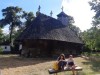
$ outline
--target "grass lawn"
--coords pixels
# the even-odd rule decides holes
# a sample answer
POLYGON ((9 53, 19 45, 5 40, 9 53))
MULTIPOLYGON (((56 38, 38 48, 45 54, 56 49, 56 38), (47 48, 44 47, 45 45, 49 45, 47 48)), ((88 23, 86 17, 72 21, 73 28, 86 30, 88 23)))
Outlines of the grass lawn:
MULTIPOLYGON (((49 75, 48 73, 48 69, 52 67, 52 65, 55 61, 56 60, 48 59, 41 59, 37 58, 39 59, 33 58, 24 58, 20 57, 17 55, 0 55, 0 73, 3 73, 0 75, 49 75)), ((76 64, 82 67, 83 67, 83 71, 79 73, 81 74, 79 75, 94 75, 98 74, 100 75, 100 62, 96 62, 92 61, 93 62, 83 59, 85 58, 77 57, 75 58, 74 59, 76 64)), ((59 75, 70 75, 73 73, 69 72, 66 72, 62 73, 57 74, 59 75)))

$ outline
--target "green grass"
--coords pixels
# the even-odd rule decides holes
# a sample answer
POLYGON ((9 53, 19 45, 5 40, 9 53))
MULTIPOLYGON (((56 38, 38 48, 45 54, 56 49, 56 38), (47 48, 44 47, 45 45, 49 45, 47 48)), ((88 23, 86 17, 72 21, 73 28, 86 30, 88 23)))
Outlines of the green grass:
MULTIPOLYGON (((96 57, 97 58, 97 61, 96 60, 89 60, 89 59, 85 59, 85 58, 77 57, 77 58, 74 58, 74 61, 75 61, 76 65, 80 66, 80 67, 83 67, 83 71, 81 71, 79 72, 79 75, 97 75, 97 74, 100 74, 100 59, 98 59, 98 58, 100 58, 99 56, 98 58, 96 57)), ((64 72, 64 73, 59 73, 58 75, 72 75, 72 72, 64 72)), ((95 55, 96 56, 96 55, 95 55)))
MULTIPOLYGON (((48 70, 50 68, 52 68, 53 63, 57 60, 46 59, 30 58, 23 58, 16 55, 0 55, 0 68, 3 75, 49 75, 48 70)), ((89 60, 79 57, 75 57, 74 60, 76 65, 79 65, 77 66, 83 67, 83 71, 81 71, 80 70, 79 75, 93 75, 100 74, 100 61, 89 60)), ((72 75, 72 72, 71 71, 67 72, 69 71, 65 72, 62 72, 57 75, 72 75)))

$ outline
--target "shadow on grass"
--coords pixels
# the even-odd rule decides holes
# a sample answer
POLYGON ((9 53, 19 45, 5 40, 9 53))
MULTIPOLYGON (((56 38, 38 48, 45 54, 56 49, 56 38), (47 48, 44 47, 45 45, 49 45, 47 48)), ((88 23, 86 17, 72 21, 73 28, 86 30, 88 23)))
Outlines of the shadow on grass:
POLYGON ((52 61, 54 60, 49 58, 42 59, 44 58, 24 58, 17 55, 9 55, 11 56, 7 55, 0 55, 0 69, 11 68, 21 67, 24 66, 34 65, 47 62, 52 61))
POLYGON ((88 65, 92 65, 89 67, 95 72, 100 72, 100 61, 88 60, 86 62, 82 62, 85 66, 86 64, 88 68, 88 65))
POLYGON ((100 62, 95 61, 91 61, 92 67, 91 65, 92 70, 97 71, 95 72, 100 72, 100 62))
POLYGON ((82 71, 82 72, 78 74, 80 75, 88 75, 86 73, 82 71))
POLYGON ((92 63, 89 61, 85 62, 81 62, 85 65, 90 65, 92 63))

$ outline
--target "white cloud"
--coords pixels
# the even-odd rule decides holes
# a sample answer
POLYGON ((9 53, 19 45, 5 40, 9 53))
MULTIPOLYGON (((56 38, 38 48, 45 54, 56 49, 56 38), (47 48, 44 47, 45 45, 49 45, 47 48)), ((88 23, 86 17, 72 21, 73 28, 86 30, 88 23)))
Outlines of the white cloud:
POLYGON ((91 7, 89 6, 88 1, 91 1, 89 0, 64 0, 62 1, 62 5, 64 8, 64 12, 69 15, 73 16, 75 21, 75 25, 77 26, 83 31, 90 28, 92 25, 91 25, 93 14, 94 16, 94 12, 92 10, 91 12, 91 7))
POLYGON ((2 29, 4 34, 9 34, 9 26, 8 25, 6 26, 2 29))

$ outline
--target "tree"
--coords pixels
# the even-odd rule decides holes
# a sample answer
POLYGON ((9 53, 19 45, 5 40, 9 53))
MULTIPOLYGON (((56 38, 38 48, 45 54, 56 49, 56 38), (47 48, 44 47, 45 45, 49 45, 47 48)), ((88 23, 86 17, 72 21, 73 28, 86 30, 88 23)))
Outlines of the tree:
POLYGON ((72 24, 75 22, 73 17, 71 16, 67 17, 69 18, 69 26, 76 34, 76 35, 80 37, 81 30, 80 29, 80 28, 72 24))
POLYGON ((9 25, 10 35, 10 44, 12 40, 12 37, 13 31, 15 27, 20 27, 21 25, 21 19, 20 21, 21 15, 20 14, 22 10, 22 8, 20 8, 16 6, 16 7, 11 6, 9 7, 8 7, 2 10, 3 16, 4 18, 0 20, 0 24, 2 28, 3 27, 7 25, 9 25))
POLYGON ((34 16, 33 12, 27 12, 23 11, 22 16, 21 18, 25 20, 24 21, 21 27, 19 28, 17 29, 19 30, 14 30, 13 33, 12 38, 17 38, 20 33, 23 32, 24 29, 30 25, 31 25, 31 24, 35 17, 34 16))
POLYGON ((74 22, 75 24, 74 18, 72 16, 68 16, 69 20, 69 24, 72 25, 74 22))
POLYGON ((92 27, 86 31, 85 30, 82 34, 82 39, 83 39, 85 44, 89 49, 94 50, 100 50, 100 34, 99 36, 100 32, 100 29, 94 28, 96 27, 92 27))
POLYGON ((92 21, 93 25, 93 26, 98 27, 96 26, 100 25, 100 1, 98 0, 93 0, 90 2, 89 3, 91 7, 91 10, 94 10, 95 14, 96 13, 94 17, 92 18, 95 20, 92 21))
POLYGON ((93 26, 88 30, 84 32, 83 31, 83 36, 82 37, 86 44, 86 46, 87 44, 90 49, 100 50, 100 34, 99 36, 100 32, 100 27, 99 29, 100 23, 100 1, 98 0, 93 0, 89 2, 90 6, 91 6, 91 10, 94 10, 95 14, 96 13, 94 17, 93 16, 93 21, 92 22, 93 26))
POLYGON ((25 22, 25 27, 29 26, 29 24, 30 26, 32 22, 35 17, 34 16, 33 12, 28 12, 30 13, 23 11, 22 19, 23 17, 26 21, 25 22))
POLYGON ((94 46, 95 40, 94 32, 93 28, 92 28, 88 29, 88 30, 83 32, 82 35, 82 39, 83 39, 85 44, 88 48, 92 50, 93 48, 94 50, 94 46))
POLYGON ((80 35, 81 31, 79 27, 75 27, 77 26, 71 24, 69 27, 76 33, 76 35, 80 37, 80 35))
POLYGON ((2 43, 4 39, 4 37, 2 29, 0 27, 0 43, 2 43))

